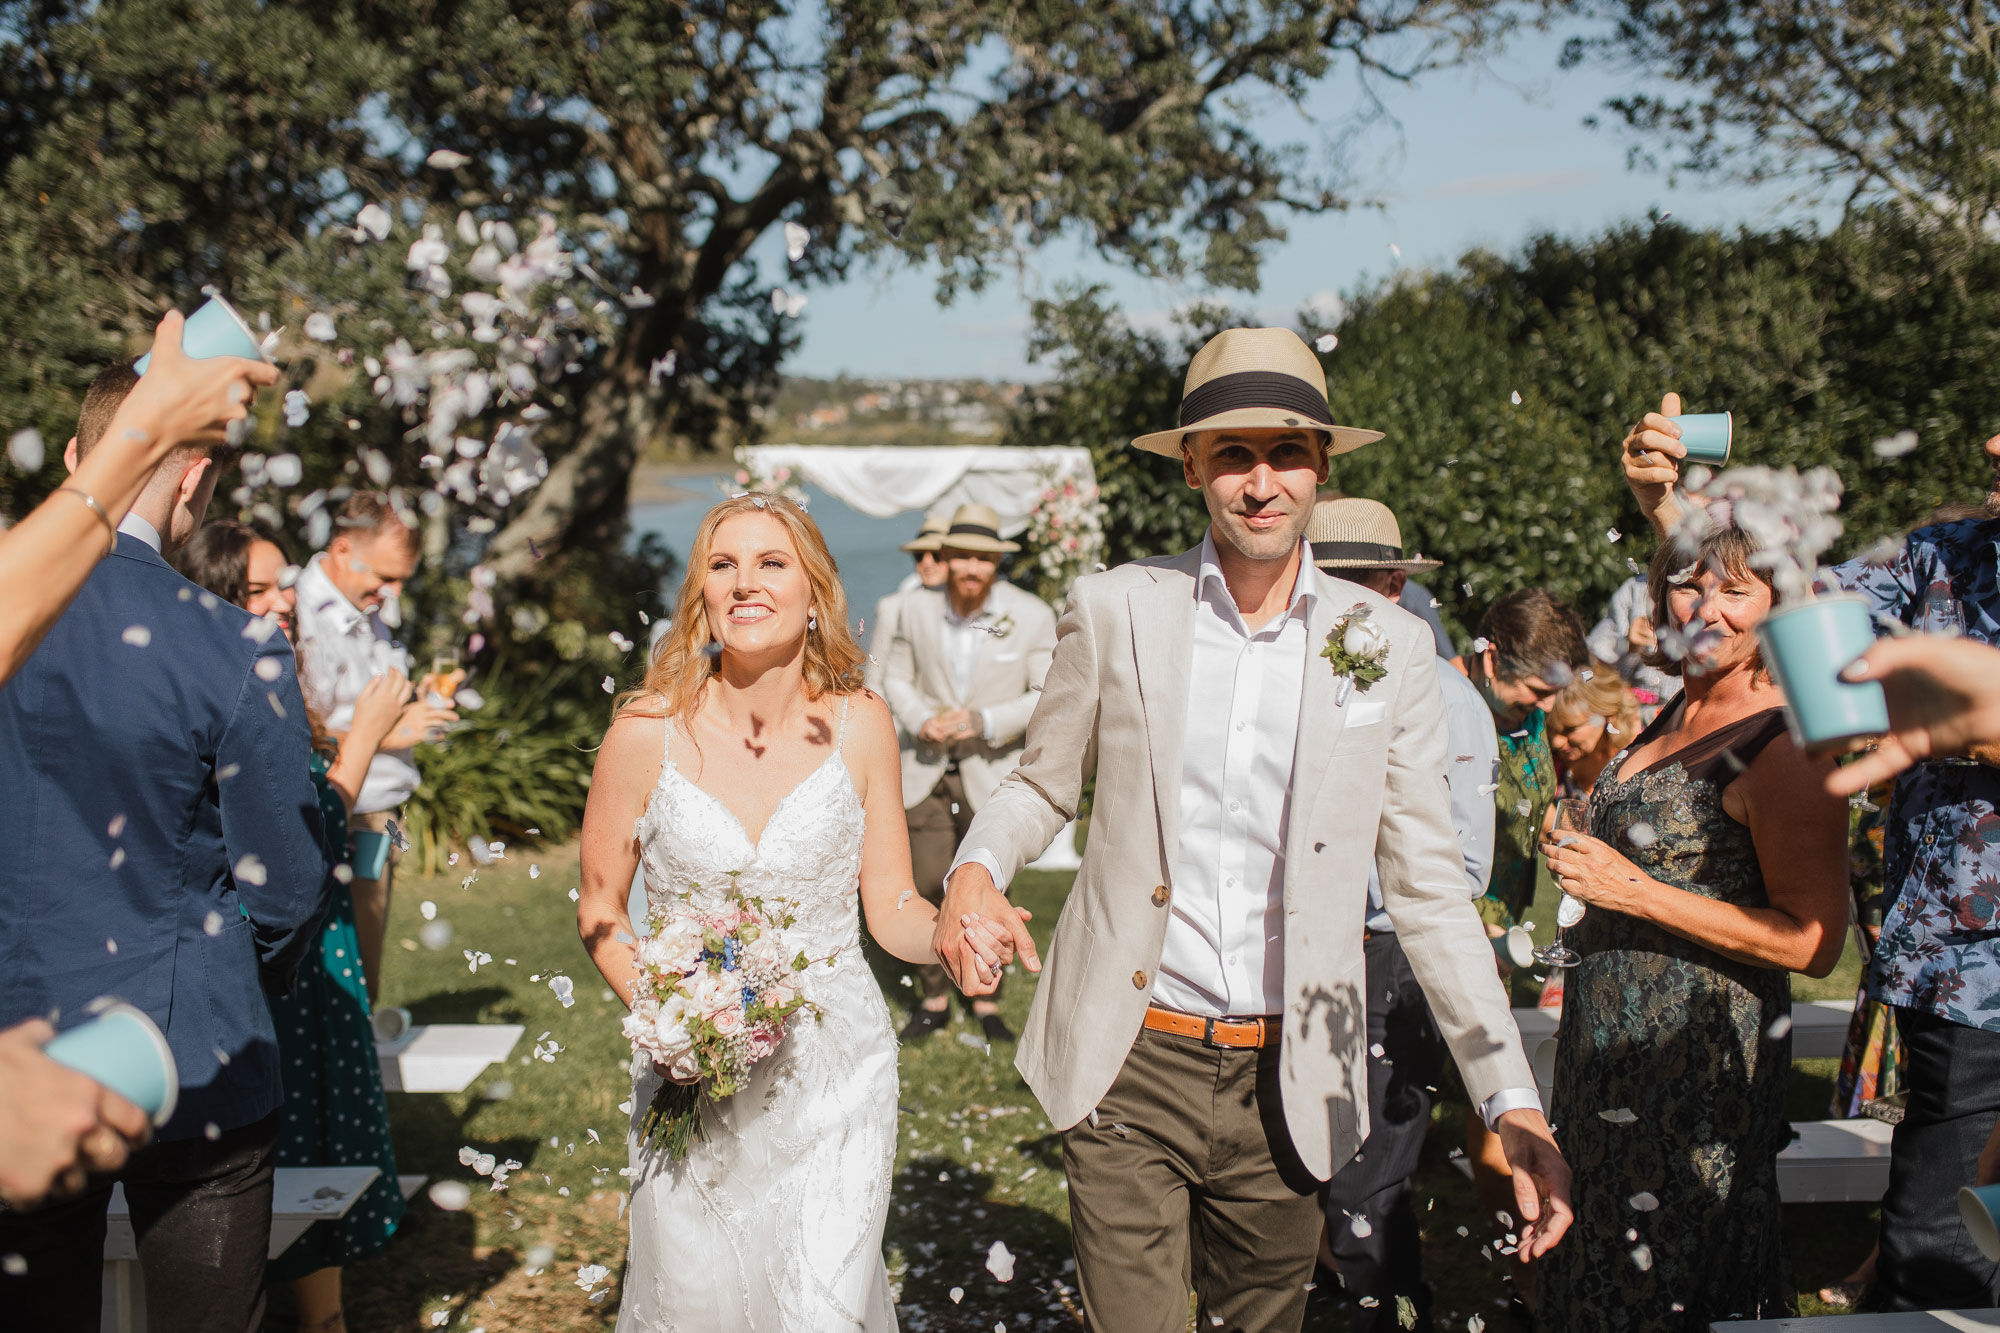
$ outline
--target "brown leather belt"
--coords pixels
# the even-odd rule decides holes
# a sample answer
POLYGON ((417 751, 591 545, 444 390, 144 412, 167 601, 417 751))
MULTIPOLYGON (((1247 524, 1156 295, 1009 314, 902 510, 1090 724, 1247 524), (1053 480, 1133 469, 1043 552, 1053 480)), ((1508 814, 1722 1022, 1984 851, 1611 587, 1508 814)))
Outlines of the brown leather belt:
POLYGON ((1149 1006, 1144 1021, 1145 1028, 1202 1042, 1204 1046, 1237 1049, 1261 1049, 1277 1044, 1280 1039, 1280 1024, 1277 1016, 1234 1019, 1197 1016, 1157 1006, 1149 1006))

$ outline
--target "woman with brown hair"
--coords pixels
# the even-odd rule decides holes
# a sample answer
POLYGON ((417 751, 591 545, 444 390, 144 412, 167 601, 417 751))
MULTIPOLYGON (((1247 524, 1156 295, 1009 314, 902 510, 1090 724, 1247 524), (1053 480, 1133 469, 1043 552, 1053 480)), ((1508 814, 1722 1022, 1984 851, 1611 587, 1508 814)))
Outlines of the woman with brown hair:
MULTIPOLYGON (((376 1166, 381 1175, 345 1217, 316 1225, 268 1266, 267 1280, 291 1282, 301 1333, 344 1333, 343 1267, 382 1251, 404 1214, 371 1019, 348 880, 347 815, 378 747, 412 744, 446 714, 420 703, 406 703, 411 683, 396 672, 372 679, 357 703, 352 727, 344 737, 330 736, 310 707, 306 718, 313 734, 312 774, 324 823, 324 848, 334 881, 317 948, 307 954, 291 992, 270 999, 284 1076, 285 1100, 277 1154, 278 1166, 376 1166)), ((292 633, 293 594, 284 573, 290 564, 280 546, 245 523, 225 519, 206 522, 175 556, 176 567, 190 581, 292 633)))
POLYGON ((1576 1226, 1540 1264, 1539 1328, 1625 1331, 1703 1330, 1717 1320, 1776 1316, 1791 1310, 1775 1162, 1789 1135, 1783 1100, 1790 1063, 1790 971, 1826 976, 1841 952, 1846 916, 1846 806, 1823 790, 1833 760, 1805 755, 1788 736, 1779 691, 1762 662, 1755 628, 1773 606, 1774 589, 1756 569, 1757 546, 1740 529, 1713 529, 1692 553, 1664 543, 1648 575, 1659 642, 1652 665, 1683 675, 1685 690, 1601 772, 1590 795, 1541 846, 1555 880, 1586 911, 1564 934, 1580 958, 1567 977, 1551 1112, 1572 1176, 1576 1226))
MULTIPOLYGON (((583 828, 579 933, 608 984, 629 1001, 635 994, 638 945, 626 901, 635 866, 644 865, 649 922, 656 930, 688 918, 696 904, 755 898, 791 914, 782 952, 816 960, 797 977, 810 1007, 795 1015, 777 1048, 751 1068, 742 1091, 703 1103, 703 1132, 677 1161, 636 1132, 667 1072, 634 1055, 631 1243, 619 1329, 894 1329, 894 1313, 882 1251, 896 1133, 897 1053, 888 1009, 860 949, 860 917, 879 946, 909 963, 932 964, 936 910, 913 891, 895 728, 885 703, 862 685, 863 654, 849 633, 844 589, 818 529, 802 509, 779 497, 751 493, 715 505, 697 529, 674 619, 639 689, 622 701, 598 756, 583 828)), ((977 918, 971 922, 984 981, 1006 961, 1009 936, 977 918)), ((715 997, 707 1022, 742 1023, 742 1002, 731 992, 715 997)))

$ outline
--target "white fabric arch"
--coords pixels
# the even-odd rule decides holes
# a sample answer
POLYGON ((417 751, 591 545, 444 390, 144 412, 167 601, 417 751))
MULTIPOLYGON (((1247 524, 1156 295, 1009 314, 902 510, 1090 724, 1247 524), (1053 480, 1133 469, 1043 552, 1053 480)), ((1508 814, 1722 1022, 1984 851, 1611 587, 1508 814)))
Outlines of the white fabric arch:
POLYGON ((824 446, 781 444, 743 447, 737 451, 739 461, 756 476, 771 477, 780 469, 790 470, 790 481, 811 483, 860 512, 882 519, 915 509, 947 516, 961 504, 980 503, 991 507, 1001 516, 1001 531, 1010 538, 1025 529, 1037 498, 1051 471, 1056 480, 1095 484, 1089 450, 1079 447, 939 446, 824 446))

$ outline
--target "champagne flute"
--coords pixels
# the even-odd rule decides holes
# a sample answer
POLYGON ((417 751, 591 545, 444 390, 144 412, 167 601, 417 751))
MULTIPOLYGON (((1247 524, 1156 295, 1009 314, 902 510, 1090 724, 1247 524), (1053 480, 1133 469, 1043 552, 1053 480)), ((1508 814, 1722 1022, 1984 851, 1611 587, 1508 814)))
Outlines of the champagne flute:
MULTIPOLYGON (((1535 949, 1534 956, 1537 961, 1554 968, 1571 968, 1581 963, 1581 955, 1566 944, 1567 929, 1579 923, 1585 911, 1585 903, 1563 892, 1558 909, 1558 933, 1553 945, 1535 949)), ((1584 798, 1568 797, 1556 803, 1553 839, 1559 846, 1566 846, 1575 839, 1564 834, 1579 835, 1587 832, 1587 803, 1584 798)))
POLYGON ((460 650, 455 644, 439 650, 433 654, 429 690, 426 701, 435 707, 448 707, 455 695, 458 683, 461 678, 462 662, 460 650))

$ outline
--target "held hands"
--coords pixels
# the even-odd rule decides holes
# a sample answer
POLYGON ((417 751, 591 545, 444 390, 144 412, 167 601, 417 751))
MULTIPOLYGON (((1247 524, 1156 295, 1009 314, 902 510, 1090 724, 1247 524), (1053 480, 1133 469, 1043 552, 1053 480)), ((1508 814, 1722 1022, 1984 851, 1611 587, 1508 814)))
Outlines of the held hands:
POLYGON ((73 1194, 83 1189, 89 1173, 114 1171, 124 1164, 132 1147, 145 1143, 151 1132, 146 1115, 132 1103, 44 1055, 41 1049, 55 1030, 42 1020, 30 1020, 0 1032, 0 1201, 23 1208, 49 1197, 73 1194))
POLYGON ((1872 751, 1827 775, 1826 791, 1844 797, 1881 782, 1926 759, 1966 756, 1993 763, 2000 748, 2000 649, 1967 639, 1927 635, 1881 640, 1839 674, 1849 682, 1880 680, 1885 690, 1891 728, 1872 751))
POLYGON ((394 730, 410 696, 411 686, 407 676, 393 668, 368 680, 356 700, 349 735, 372 751, 380 747, 384 739, 394 730))
POLYGON ((1018 956, 1031 973, 1042 970, 1034 943, 1025 923, 1033 914, 1012 904, 997 888, 985 868, 975 862, 959 866, 950 878, 934 931, 933 948, 941 965, 956 987, 969 997, 990 994, 997 988, 1001 969, 1011 956, 1018 956), (983 957, 978 950, 989 930, 1005 937, 1004 953, 994 949, 983 957))
POLYGON ((922 724, 919 731, 920 738, 932 744, 946 744, 963 739, 970 739, 978 733, 975 717, 969 709, 960 708, 941 713, 922 724))
POLYGON ((1523 1108, 1505 1112, 1494 1126, 1511 1169, 1517 1207, 1523 1219, 1519 1241, 1521 1257, 1531 1259, 1542 1257, 1559 1242, 1573 1221, 1570 1193, 1571 1172, 1554 1141, 1546 1119, 1540 1111, 1523 1108))
POLYGON ((1589 905, 1629 912, 1641 895, 1648 877, 1631 861, 1600 840, 1586 834, 1565 830, 1545 830, 1540 848, 1552 875, 1563 892, 1589 905))

